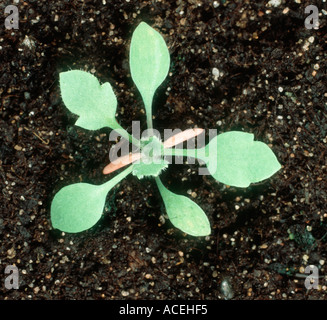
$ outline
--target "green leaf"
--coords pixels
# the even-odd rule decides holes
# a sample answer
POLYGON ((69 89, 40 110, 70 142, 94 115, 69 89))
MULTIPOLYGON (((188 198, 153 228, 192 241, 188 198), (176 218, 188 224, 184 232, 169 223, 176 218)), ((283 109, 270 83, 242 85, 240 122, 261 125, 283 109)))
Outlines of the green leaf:
POLYGON ((200 207, 194 202, 188 198, 184 196, 175 194, 164 187, 162 183, 159 178, 155 178, 160 192, 163 199, 168 216, 171 222, 175 227, 188 234, 194 236, 205 236, 210 234, 211 230, 209 221, 206 215, 200 207))
POLYGON ((236 131, 232 131, 220 134, 215 137, 206 145, 205 149, 206 157, 200 156, 200 158, 206 162, 210 174, 217 180, 225 184, 238 187, 246 187, 253 183, 261 181, 270 177, 279 170, 281 166, 272 150, 264 143, 259 141, 254 141, 254 136, 253 134, 236 131))
POLYGON ((144 177, 152 176, 153 177, 157 177, 162 171, 168 167, 169 162, 162 157, 163 145, 161 141, 155 136, 150 137, 146 137, 141 139, 141 153, 142 155, 140 160, 134 162, 133 166, 133 170, 132 174, 140 179, 144 177))
POLYGON ((140 162, 133 164, 133 169, 132 173, 133 175, 138 177, 138 179, 142 179, 142 178, 151 176, 152 177, 156 177, 164 170, 168 167, 169 163, 169 162, 163 159, 160 159, 155 162, 149 163, 145 163, 141 160, 140 162))
POLYGON ((63 101, 67 108, 73 113, 79 116, 76 125, 89 130, 96 130, 105 127, 109 127, 113 129, 121 129, 115 117, 117 106, 117 100, 110 84, 107 82, 101 85, 95 76, 87 72, 79 70, 74 70, 60 73, 60 87, 63 101))
POLYGON ((165 79, 168 73, 170 64, 170 58, 168 49, 162 36, 147 24, 142 21, 135 30, 132 37, 130 49, 130 63, 131 75, 133 80, 141 94, 144 103, 147 116, 148 127, 152 129, 152 102, 155 91, 165 79))
POLYGON ((51 205, 51 219, 53 227, 65 232, 74 233, 80 232, 90 228, 97 223, 103 213, 106 197, 109 191, 118 183, 131 172, 133 166, 131 166, 107 182, 101 185, 94 185, 86 183, 78 183, 66 186, 57 193, 54 198, 51 205))

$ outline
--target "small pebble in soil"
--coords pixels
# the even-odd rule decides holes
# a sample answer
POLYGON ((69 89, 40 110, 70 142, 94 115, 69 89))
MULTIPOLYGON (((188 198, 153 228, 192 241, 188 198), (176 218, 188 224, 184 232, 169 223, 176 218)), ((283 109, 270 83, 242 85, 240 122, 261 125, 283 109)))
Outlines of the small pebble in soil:
POLYGON ((314 67, 315 70, 319 70, 320 67, 319 64, 315 64, 314 67))
POLYGON ((229 300, 233 298, 234 296, 234 294, 232 286, 229 279, 228 278, 224 278, 226 279, 223 279, 220 286, 220 290, 225 300, 229 300))
POLYGON ((212 74, 215 82, 216 81, 217 81, 219 77, 220 73, 218 69, 217 68, 213 68, 212 70, 212 74))
POLYGON ((279 0, 270 0, 268 3, 269 6, 278 7, 281 3, 283 1, 279 0))
POLYGON ((124 289, 121 293, 121 295, 125 297, 129 295, 129 292, 125 290, 124 289))

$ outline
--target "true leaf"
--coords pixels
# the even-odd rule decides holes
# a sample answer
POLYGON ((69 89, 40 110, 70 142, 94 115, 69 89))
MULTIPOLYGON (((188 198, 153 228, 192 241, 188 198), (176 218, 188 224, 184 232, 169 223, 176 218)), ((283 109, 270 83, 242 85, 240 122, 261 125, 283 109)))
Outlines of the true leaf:
POLYGON ((111 189, 127 175, 131 172, 132 168, 131 166, 109 181, 101 185, 94 185, 86 183, 76 183, 62 188, 55 196, 51 205, 51 219, 53 227, 65 232, 75 233, 83 231, 90 228, 98 222, 102 215, 107 194, 111 189))
POLYGON ((172 224, 177 228, 184 232, 193 236, 205 236, 210 234, 211 232, 209 220, 203 210, 194 202, 188 198, 184 196, 175 194, 164 187, 164 186, 158 177, 156 180, 159 190, 164 202, 167 214, 172 224))
POLYGON ((76 125, 89 130, 96 130, 105 127, 109 127, 113 129, 122 129, 115 118, 117 106, 117 99, 110 84, 107 82, 101 85, 95 76, 87 72, 79 70, 74 70, 60 73, 60 88, 63 101, 67 108, 73 113, 79 116, 76 125))
POLYGON ((138 177, 138 179, 142 179, 144 177, 157 177, 162 171, 168 167, 169 163, 169 162, 163 159, 159 159, 161 160, 157 160, 157 162, 148 163, 144 163, 142 160, 137 163, 134 164, 132 173, 133 175, 138 177))
POLYGON ((258 141, 254 141, 254 134, 237 131, 230 131, 218 135, 211 140, 204 149, 207 156, 199 158, 205 161, 210 174, 217 180, 225 184, 238 187, 247 187, 251 183, 255 183, 268 178, 279 170, 281 166, 272 150, 265 143, 258 141))
POLYGON ((162 36, 155 30, 142 21, 135 30, 132 36, 130 51, 130 58, 129 56, 130 63, 131 75, 134 82, 139 90, 145 105, 148 123, 148 127, 152 129, 152 102, 154 93, 167 76, 170 64, 170 58, 168 49, 162 36))

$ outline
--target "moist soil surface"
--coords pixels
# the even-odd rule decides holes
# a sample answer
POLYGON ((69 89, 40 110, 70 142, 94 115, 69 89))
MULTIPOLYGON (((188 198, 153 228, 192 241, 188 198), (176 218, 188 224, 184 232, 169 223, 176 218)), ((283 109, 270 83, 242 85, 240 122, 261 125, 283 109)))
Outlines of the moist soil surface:
POLYGON ((327 27, 326 4, 319 1, 250 1, 232 0, 204 1, 198 0, 178 1, 111 1, 107 0, 61 1, 13 1, 19 12, 19 28, 8 30, 5 26, 5 7, 12 1, 0 1, 0 94, 1 98, 0 115, 0 289, 1 299, 68 299, 136 299, 273 300, 326 299, 327 230, 326 175, 327 104, 326 67, 327 27), (153 107, 154 125, 160 132, 167 128, 184 130, 193 127, 216 129, 218 133, 233 130, 250 132, 271 147, 283 168, 269 179, 245 189, 230 187, 198 173, 199 164, 172 164, 161 176, 163 183, 173 192, 187 196, 198 204, 207 214, 212 230, 208 237, 192 237, 173 227, 166 215, 162 200, 154 180, 137 178, 131 174, 108 194, 102 218, 92 229, 76 234, 66 234, 51 227, 50 206, 55 193, 64 186, 77 182, 102 183, 110 178, 102 175, 102 170, 109 162, 109 149, 116 143, 109 140, 110 129, 88 131, 74 125, 77 116, 69 112, 60 98, 59 72, 75 69, 91 72, 102 82, 110 81, 118 100, 117 116, 120 124, 130 132, 132 121, 141 120, 141 130, 146 128, 145 113, 140 95, 131 79, 128 58, 130 40, 135 27, 143 20, 162 34, 172 55, 169 75, 156 93, 153 107), (319 12, 319 29, 307 29, 304 24, 306 18, 305 7, 311 4, 317 5, 319 12), (5 267, 15 265, 19 272, 19 289, 8 289, 5 285, 5 267), (318 287, 307 290, 305 286, 305 268, 312 264, 320 276, 318 287))

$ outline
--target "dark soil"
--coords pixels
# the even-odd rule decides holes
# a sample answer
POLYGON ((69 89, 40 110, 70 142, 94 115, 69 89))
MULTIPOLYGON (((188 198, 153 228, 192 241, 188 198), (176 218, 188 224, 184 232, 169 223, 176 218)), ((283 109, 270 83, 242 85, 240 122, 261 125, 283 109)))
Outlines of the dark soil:
POLYGON ((326 185, 327 93, 326 69, 327 27, 326 4, 319 1, 283 1, 279 6, 269 7, 266 1, 217 0, 157 1, 62 0, 58 1, 32 0, 19 3, 19 30, 6 30, 4 9, 11 1, 0 2, 0 97, 0 233, 0 290, 2 299, 238 299, 326 299, 327 219, 326 185), (79 234, 64 234, 51 228, 49 208, 54 195, 62 186, 81 181, 98 184, 107 180, 101 173, 108 160, 108 151, 113 142, 108 142, 109 129, 90 132, 74 126, 76 118, 65 107, 60 96, 58 78, 60 72, 75 68, 90 71, 102 81, 111 82, 119 102, 118 116, 121 125, 131 131, 132 120, 141 120, 145 129, 145 116, 140 96, 130 77, 128 51, 132 32, 140 21, 145 21, 158 30, 166 40, 171 56, 170 74, 157 93, 154 105, 155 127, 162 131, 166 128, 217 128, 218 132, 241 130, 254 133, 256 138, 270 145, 284 167, 270 179, 245 189, 232 188, 217 182, 209 176, 197 175, 198 165, 171 165, 162 176, 162 181, 173 191, 190 197, 205 210, 212 226, 212 234, 206 238, 191 237, 172 227, 165 213, 157 187, 152 179, 140 180, 131 175, 108 195, 105 212, 100 222, 90 230, 79 234), (320 28, 309 30, 304 27, 305 6, 316 3, 320 11, 320 28), (307 290, 304 285, 304 269, 309 263, 319 268, 319 288, 307 290), (9 265, 17 265, 20 277, 19 289, 6 290, 4 268, 9 265), (230 293, 220 289, 222 281, 227 281, 232 288, 230 293), (216 67, 220 73, 216 79, 211 72, 216 67))

